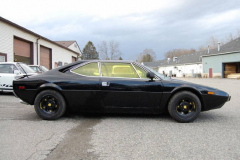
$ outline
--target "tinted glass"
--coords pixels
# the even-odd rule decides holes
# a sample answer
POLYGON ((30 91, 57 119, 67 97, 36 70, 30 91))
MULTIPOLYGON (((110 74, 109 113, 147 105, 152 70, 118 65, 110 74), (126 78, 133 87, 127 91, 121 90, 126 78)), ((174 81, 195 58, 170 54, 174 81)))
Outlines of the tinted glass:
POLYGON ((139 78, 139 77, 134 69, 131 64, 127 63, 108 63, 104 62, 106 63, 101 63, 101 69, 103 78, 104 77, 115 77, 132 78, 139 78))
POLYGON ((72 70, 72 72, 76 72, 75 73, 87 76, 100 76, 99 72, 98 63, 91 63, 87 64, 83 66, 76 69, 72 70))
POLYGON ((18 70, 15 65, 11 64, 0 64, 0 73, 12 73, 13 75, 14 71, 14 70, 18 70))
POLYGON ((141 68, 136 65, 133 64, 134 66, 141 78, 148 78, 146 76, 147 72, 141 68))

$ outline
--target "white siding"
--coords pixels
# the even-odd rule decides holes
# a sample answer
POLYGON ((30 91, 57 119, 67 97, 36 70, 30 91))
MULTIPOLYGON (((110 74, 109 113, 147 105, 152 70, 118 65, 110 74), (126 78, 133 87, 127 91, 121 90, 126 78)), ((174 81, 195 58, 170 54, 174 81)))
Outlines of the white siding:
POLYGON ((177 77, 183 77, 184 74, 186 78, 187 77, 192 77, 192 69, 194 73, 194 74, 198 74, 202 75, 202 64, 192 64, 188 65, 182 64, 183 65, 169 66, 165 66, 161 67, 160 65, 158 72, 162 74, 164 70, 165 74, 169 75, 169 72, 172 71, 172 74, 176 74, 177 77))
POLYGON ((68 48, 72 50, 81 54, 81 51, 77 43, 75 42, 68 47, 68 48))
MULTIPOLYGON (((4 22, 0 21, 0 52, 5 53, 7 54, 7 58, 8 62, 13 62, 14 60, 14 55, 13 51, 14 45, 13 47, 14 36, 19 37, 28 41, 33 42, 33 46, 34 62, 35 66, 37 63, 37 46, 36 42, 38 37, 36 36, 21 30, 4 22)), ((74 53, 58 46, 52 43, 42 39, 39 40, 39 45, 38 50, 39 48, 38 54, 39 52, 38 59, 38 64, 40 64, 40 45, 42 45, 48 48, 51 48, 52 50, 52 68, 54 68, 54 63, 60 61, 64 63, 64 62, 71 63, 72 61, 72 56, 77 57, 77 54, 74 53)))

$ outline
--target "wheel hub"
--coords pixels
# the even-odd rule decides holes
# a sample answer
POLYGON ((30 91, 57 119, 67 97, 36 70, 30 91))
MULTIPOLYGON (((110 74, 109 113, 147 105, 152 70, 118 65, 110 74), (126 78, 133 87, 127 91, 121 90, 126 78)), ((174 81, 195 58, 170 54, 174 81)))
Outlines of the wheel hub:
POLYGON ((195 106, 194 102, 191 102, 186 100, 182 100, 177 107, 176 110, 179 114, 183 115, 187 115, 191 114, 191 112, 195 111, 195 106))
POLYGON ((54 113, 58 110, 58 106, 57 102, 55 98, 51 96, 46 96, 41 100, 40 105, 40 109, 47 113, 54 113))

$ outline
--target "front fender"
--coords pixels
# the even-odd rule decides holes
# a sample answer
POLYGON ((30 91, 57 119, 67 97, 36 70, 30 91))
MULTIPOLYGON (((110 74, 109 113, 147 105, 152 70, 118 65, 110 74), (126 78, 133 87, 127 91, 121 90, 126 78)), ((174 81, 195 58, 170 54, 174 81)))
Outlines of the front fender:
POLYGON ((185 85, 181 85, 175 88, 171 91, 171 94, 173 94, 179 91, 184 90, 188 90, 192 91, 201 95, 202 93, 196 88, 191 86, 185 85))

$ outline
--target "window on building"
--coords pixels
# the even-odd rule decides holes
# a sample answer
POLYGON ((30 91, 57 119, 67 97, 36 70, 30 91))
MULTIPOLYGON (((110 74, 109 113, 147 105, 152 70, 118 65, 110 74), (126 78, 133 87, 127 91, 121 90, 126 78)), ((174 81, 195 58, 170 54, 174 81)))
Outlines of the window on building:
POLYGON ((5 62, 5 56, 1 56, 0 54, 0 62, 5 62))

